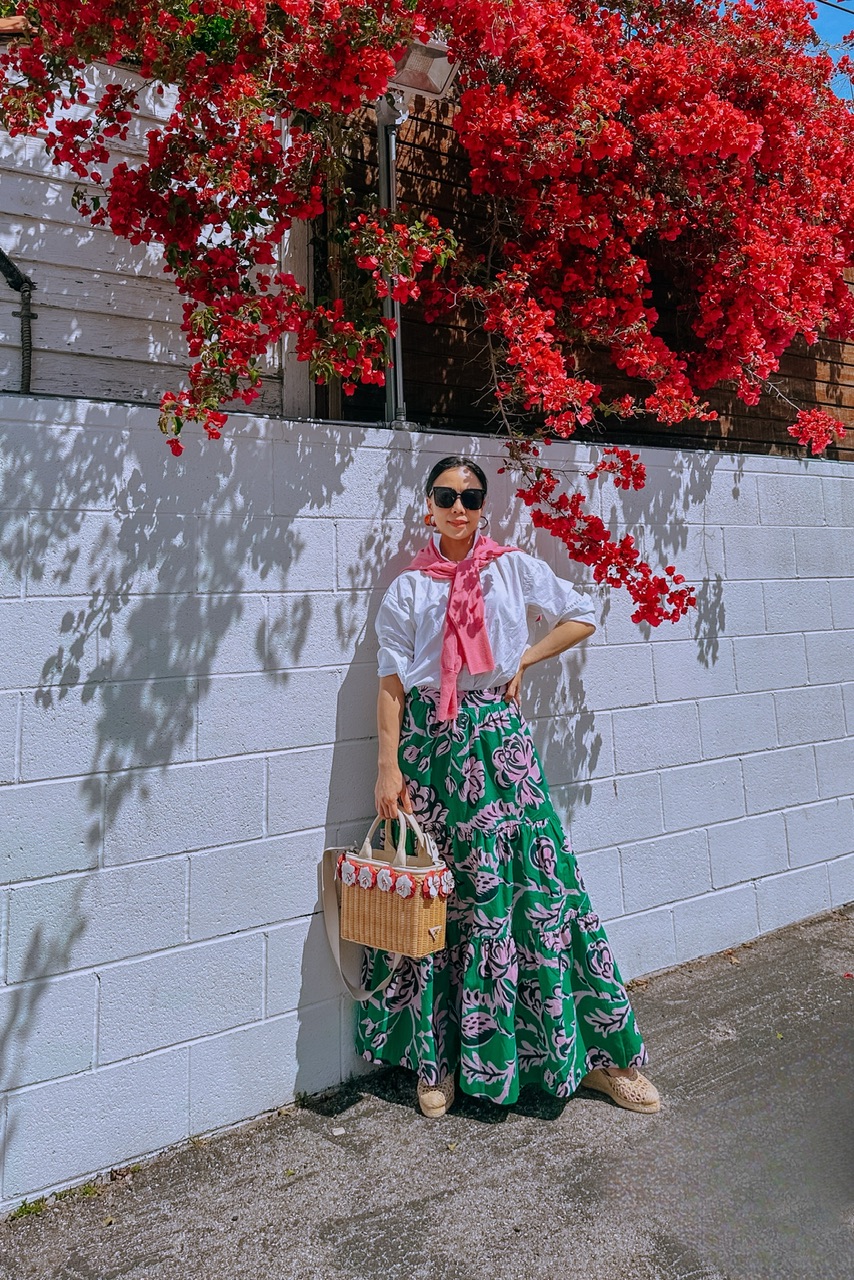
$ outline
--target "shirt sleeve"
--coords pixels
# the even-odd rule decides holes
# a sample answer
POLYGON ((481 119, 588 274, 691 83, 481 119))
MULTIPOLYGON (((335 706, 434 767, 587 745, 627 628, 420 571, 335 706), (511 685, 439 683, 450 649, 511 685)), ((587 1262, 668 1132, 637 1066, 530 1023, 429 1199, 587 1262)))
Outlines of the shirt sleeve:
POLYGON ((378 660, 378 675, 382 677, 397 674, 403 684, 414 657, 415 625, 412 591, 408 590, 401 577, 393 582, 384 595, 375 622, 375 628, 379 643, 378 660))
POLYGON ((593 602, 588 596, 578 590, 569 582, 561 578, 544 561, 523 552, 522 578, 527 606, 540 612, 550 627, 569 619, 589 623, 595 626, 595 611, 593 602))

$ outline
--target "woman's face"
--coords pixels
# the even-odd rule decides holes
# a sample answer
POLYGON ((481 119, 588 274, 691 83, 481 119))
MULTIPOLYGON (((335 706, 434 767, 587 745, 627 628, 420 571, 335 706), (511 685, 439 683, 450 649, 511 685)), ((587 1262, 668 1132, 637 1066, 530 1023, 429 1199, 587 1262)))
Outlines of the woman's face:
MULTIPOLYGON (((467 510, 458 496, 455 500, 453 506, 449 508, 439 507, 432 492, 427 499, 428 509, 434 520, 438 533, 452 541, 464 541, 474 536, 483 513, 483 509, 467 510)), ((475 474, 465 467, 449 469, 441 473, 434 482, 434 488, 447 488, 455 490, 458 494, 466 489, 482 490, 482 486, 475 474)))

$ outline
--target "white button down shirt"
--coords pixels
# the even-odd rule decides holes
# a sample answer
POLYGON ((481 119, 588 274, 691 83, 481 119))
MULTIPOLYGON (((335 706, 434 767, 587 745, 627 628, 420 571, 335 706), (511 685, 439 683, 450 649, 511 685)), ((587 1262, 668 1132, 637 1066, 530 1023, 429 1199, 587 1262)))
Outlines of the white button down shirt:
MULTIPOLYGON (((558 577, 546 563, 522 551, 512 551, 493 560, 481 570, 486 625, 495 662, 494 670, 473 676, 464 665, 456 682, 462 691, 505 685, 517 672, 520 660, 529 643, 528 614, 541 615, 550 626, 569 619, 595 624, 593 603, 570 583, 558 577)), ((417 569, 401 573, 386 591, 375 622, 379 643, 378 676, 398 675, 406 692, 415 687, 440 687, 441 677, 440 657, 450 582, 433 578, 417 569)), ((441 555, 439 534, 434 534, 434 542, 441 555)))

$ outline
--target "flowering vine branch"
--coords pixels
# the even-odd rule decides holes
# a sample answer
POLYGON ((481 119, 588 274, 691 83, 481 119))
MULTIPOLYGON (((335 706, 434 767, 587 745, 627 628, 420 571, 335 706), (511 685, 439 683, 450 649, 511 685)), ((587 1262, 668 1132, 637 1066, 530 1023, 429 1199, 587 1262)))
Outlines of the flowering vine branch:
MULTIPOLYGON (((853 72, 847 57, 835 66, 817 45, 806 0, 598 0, 133 0, 0 0, 0 14, 13 38, 0 57, 0 121, 9 132, 41 135, 52 159, 77 175, 79 213, 133 243, 157 245, 184 301, 183 324, 192 361, 186 388, 163 396, 160 425, 176 455, 184 422, 197 420, 213 439, 222 433, 227 403, 256 398, 263 354, 288 332, 318 382, 340 377, 344 391, 383 381, 389 362, 388 292, 402 305, 419 298, 426 318, 474 306, 488 335, 501 420, 525 424, 507 446, 535 523, 548 527, 599 581, 627 588, 637 621, 677 620, 696 600, 673 566, 654 574, 628 535, 615 540, 577 494, 562 493, 536 442, 569 437, 580 425, 641 416, 668 425, 715 416, 705 397, 722 384, 753 406, 794 339, 847 338, 854 329, 854 302, 844 274, 854 258, 854 126, 851 108, 833 92, 833 77, 853 72), (470 193, 492 207, 495 228, 488 254, 427 211, 404 214, 357 207, 342 178, 341 141, 385 91, 407 45, 441 30, 459 70, 455 126, 469 162, 470 193), (282 245, 293 224, 333 210, 335 253, 352 288, 320 303, 281 266, 282 245), (149 131, 140 163, 116 158, 146 92, 172 96, 163 120, 149 131), (614 400, 590 371, 592 350, 605 356, 628 389, 614 400), (675 334, 662 328, 664 302, 678 318, 675 334)), ((815 455, 844 438, 843 424, 821 409, 793 407, 792 437, 815 455)), ((641 488, 644 470, 629 450, 609 448, 591 473, 622 488, 641 488)))

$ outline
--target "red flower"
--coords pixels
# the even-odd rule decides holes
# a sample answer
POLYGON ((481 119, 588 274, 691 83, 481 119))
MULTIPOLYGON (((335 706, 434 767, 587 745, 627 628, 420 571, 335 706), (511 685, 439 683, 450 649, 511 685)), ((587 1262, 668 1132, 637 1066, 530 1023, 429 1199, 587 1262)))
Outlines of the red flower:
MULTIPOLYGON (((834 64, 815 52, 809 10, 802 0, 698 0, 694 5, 641 6, 628 25, 617 6, 569 5, 563 0, 245 0, 203 0, 163 8, 160 0, 118 5, 107 0, 46 0, 29 8, 34 32, 0 52, 0 121, 11 133, 43 136, 49 157, 77 176, 77 211, 135 245, 156 246, 184 301, 182 326, 192 361, 185 388, 161 402, 161 425, 176 457, 183 451, 175 436, 185 421, 198 422, 212 441, 223 434, 223 404, 257 399, 266 352, 293 334, 296 355, 321 385, 338 378, 345 393, 384 381, 394 323, 382 311, 389 292, 401 307, 418 299, 425 320, 477 314, 489 341, 497 406, 505 422, 543 423, 546 440, 571 437, 578 427, 650 414, 663 426, 716 416, 702 396, 722 382, 753 406, 794 340, 843 339, 854 333, 854 300, 845 277, 854 244, 854 126, 848 105, 833 91, 834 64), (414 37, 444 30, 461 85, 453 126, 467 155, 469 188, 456 236, 432 214, 359 210, 335 168, 336 149, 367 104, 384 96, 397 62, 414 37), (293 223, 319 220, 332 202, 345 298, 312 305, 295 277, 275 268, 293 223), (140 103, 126 75, 93 94, 88 67, 138 64, 142 82, 176 86, 175 108, 145 128, 146 155, 132 167, 120 157, 140 103), (590 350, 602 353, 630 389, 611 401, 590 372, 590 350), (662 326, 654 300, 667 293, 678 308, 679 325, 662 326), (279 121, 284 113, 300 120, 283 140, 279 121)), ((549 529, 599 582, 628 589, 637 622, 674 621, 695 604, 695 594, 671 565, 661 575, 643 561, 632 538, 613 533, 542 465, 533 435, 510 445, 534 523, 549 529)), ((588 474, 626 491, 643 489, 646 474, 637 454, 609 446, 588 474)), ((800 412, 789 433, 815 455, 843 439, 843 424, 817 408, 800 412)), ((840 60, 839 73, 854 78, 853 62, 840 60)))
POLYGON ((809 446, 813 455, 821 454, 832 442, 841 442, 846 433, 843 424, 820 410, 800 411, 795 423, 788 428, 788 433, 804 446, 809 446))

